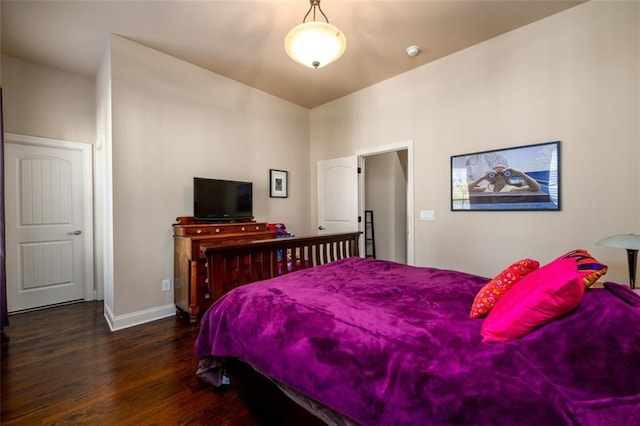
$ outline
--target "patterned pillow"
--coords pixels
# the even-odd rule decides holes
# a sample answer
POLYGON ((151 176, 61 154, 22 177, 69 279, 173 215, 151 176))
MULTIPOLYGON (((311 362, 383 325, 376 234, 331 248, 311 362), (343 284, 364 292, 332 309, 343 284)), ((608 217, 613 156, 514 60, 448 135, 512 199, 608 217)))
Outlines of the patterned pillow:
POLYGON ((470 312, 470 318, 477 318, 487 315, 495 305, 498 300, 512 287, 526 275, 531 272, 539 268, 539 262, 533 259, 522 259, 512 264, 504 270, 482 288, 475 297, 470 312))
POLYGON ((566 253, 555 260, 566 258, 571 258, 575 259, 579 273, 585 286, 589 287, 595 283, 598 279, 606 273, 608 269, 607 265, 602 264, 594 258, 584 249, 577 249, 566 253))

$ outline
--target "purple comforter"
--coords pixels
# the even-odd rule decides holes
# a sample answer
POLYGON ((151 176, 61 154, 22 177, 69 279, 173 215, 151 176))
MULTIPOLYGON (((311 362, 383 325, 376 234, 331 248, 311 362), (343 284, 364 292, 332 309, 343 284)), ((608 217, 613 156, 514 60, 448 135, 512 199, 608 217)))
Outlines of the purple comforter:
POLYGON ((372 259, 351 258, 238 288, 221 298, 204 315, 195 348, 197 356, 204 364, 227 357, 238 357, 280 383, 302 393, 362 425, 417 425, 480 424, 543 425, 570 424, 615 426, 640 424, 640 297, 618 284, 607 284, 605 289, 588 289, 579 307, 567 316, 546 325, 517 341, 495 344, 481 342, 480 330, 483 319, 468 319, 472 298, 489 279, 454 271, 414 267, 372 259))

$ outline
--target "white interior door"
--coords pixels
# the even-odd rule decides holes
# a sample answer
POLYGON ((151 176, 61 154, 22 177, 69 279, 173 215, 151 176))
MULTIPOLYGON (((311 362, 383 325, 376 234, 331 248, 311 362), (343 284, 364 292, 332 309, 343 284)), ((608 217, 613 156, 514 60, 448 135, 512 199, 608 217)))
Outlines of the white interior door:
POLYGON ((5 140, 5 165, 7 296, 8 307, 10 312, 40 307, 53 304, 93 298, 92 263, 92 257, 86 254, 92 252, 92 246, 86 247, 87 242, 92 244, 91 231, 86 225, 93 223, 86 216, 87 203, 85 198, 91 187, 91 150, 86 156, 86 147, 79 149, 73 143, 65 144, 53 141, 54 146, 45 146, 44 139, 6 135, 5 140), (89 172, 87 181, 87 167, 89 172))
POLYGON ((318 222, 318 234, 328 233, 355 232, 359 231, 358 216, 358 189, 357 156, 319 161, 317 170, 318 192, 318 210, 317 214, 318 222))

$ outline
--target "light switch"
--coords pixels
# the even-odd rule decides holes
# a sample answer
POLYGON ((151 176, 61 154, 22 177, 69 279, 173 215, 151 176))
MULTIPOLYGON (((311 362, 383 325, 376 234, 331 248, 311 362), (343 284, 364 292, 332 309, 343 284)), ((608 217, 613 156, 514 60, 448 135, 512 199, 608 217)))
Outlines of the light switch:
POLYGON ((434 210, 424 210, 420 211, 420 220, 423 221, 434 221, 435 219, 435 214, 434 210))

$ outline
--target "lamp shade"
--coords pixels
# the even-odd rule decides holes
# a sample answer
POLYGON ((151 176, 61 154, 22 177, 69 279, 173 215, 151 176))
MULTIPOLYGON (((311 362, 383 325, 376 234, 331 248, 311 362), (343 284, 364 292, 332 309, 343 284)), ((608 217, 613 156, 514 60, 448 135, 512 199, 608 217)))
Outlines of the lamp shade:
POLYGON ((605 238, 601 240, 596 243, 598 245, 609 247, 628 249, 635 250, 640 250, 640 235, 634 234, 617 234, 605 238))
POLYGON ((321 68, 333 62, 342 56, 346 48, 346 36, 335 26, 328 23, 314 21, 300 24, 290 30, 285 39, 284 46, 287 53, 293 60, 310 68, 321 68))
POLYGON ((629 281, 631 289, 635 289, 635 281, 637 258, 638 251, 640 250, 640 235, 634 234, 617 234, 605 238, 597 242, 596 244, 609 247, 626 249, 627 255, 629 275, 629 281))

